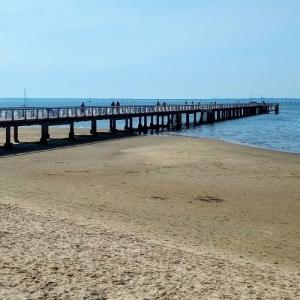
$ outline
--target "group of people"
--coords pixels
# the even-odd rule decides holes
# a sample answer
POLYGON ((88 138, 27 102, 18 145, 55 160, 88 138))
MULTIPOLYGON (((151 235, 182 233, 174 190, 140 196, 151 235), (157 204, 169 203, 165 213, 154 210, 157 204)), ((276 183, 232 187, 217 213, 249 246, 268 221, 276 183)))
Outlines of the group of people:
MULTIPOLYGON (((119 101, 113 101, 111 104, 112 107, 119 107, 121 106, 119 101)), ((83 101, 81 104, 81 108, 84 109, 85 105, 85 104, 83 101)), ((160 102, 161 101, 157 101, 156 105, 159 106, 161 105, 160 102)), ((162 105, 164 106, 166 106, 166 102, 164 101, 162 105)), ((194 105, 194 101, 191 101, 191 105, 194 105)), ((185 101, 185 105, 188 105, 188 103, 189 102, 185 101)), ((198 102, 198 105, 200 105, 200 102, 198 102)), ((213 104, 213 102, 210 103, 213 104)), ((215 102, 214 102, 215 104, 217 103, 215 102)))
POLYGON ((119 107, 120 106, 120 102, 118 101, 116 101, 116 104, 114 100, 111 104, 112 107, 116 106, 119 107))

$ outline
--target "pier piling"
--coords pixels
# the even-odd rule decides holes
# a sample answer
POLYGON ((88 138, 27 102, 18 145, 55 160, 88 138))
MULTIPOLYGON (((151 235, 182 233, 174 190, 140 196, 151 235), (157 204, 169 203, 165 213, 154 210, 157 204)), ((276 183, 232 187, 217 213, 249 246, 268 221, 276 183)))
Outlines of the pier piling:
POLYGON ((6 126, 6 138, 4 146, 5 149, 12 149, 12 145, 13 146, 11 142, 11 126, 6 126))
POLYGON ((70 140, 74 140, 75 139, 74 128, 74 122, 70 122, 70 126, 69 137, 70 140))
POLYGON ((47 144, 47 140, 50 138, 49 131, 49 127, 47 123, 43 123, 41 126, 41 136, 40 143, 43 144, 47 144))
POLYGON ((18 132, 19 127, 16 125, 14 127, 14 141, 15 143, 19 143, 18 132))

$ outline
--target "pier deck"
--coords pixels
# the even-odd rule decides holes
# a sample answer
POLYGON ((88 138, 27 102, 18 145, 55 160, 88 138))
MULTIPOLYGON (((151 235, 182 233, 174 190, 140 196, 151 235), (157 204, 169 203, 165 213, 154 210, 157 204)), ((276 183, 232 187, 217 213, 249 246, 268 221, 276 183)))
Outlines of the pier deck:
POLYGON ((156 105, 100 107, 96 106, 48 108, 38 107, 28 107, 0 108, 0 127, 5 128, 6 132, 5 149, 10 149, 13 145, 11 141, 11 130, 13 127, 14 133, 14 142, 18 144, 19 140, 18 130, 19 126, 24 126, 41 125, 41 143, 46 143, 50 137, 49 132, 49 126, 62 125, 70 125, 69 139, 74 139, 74 122, 91 121, 91 135, 97 135, 97 120, 109 120, 109 129, 111 133, 117 132, 116 120, 124 120, 124 130, 132 131, 147 134, 149 130, 157 132, 162 129, 171 130, 179 130, 184 126, 188 127, 191 125, 196 126, 205 123, 209 123, 262 114, 267 114, 271 112, 279 113, 279 103, 235 103, 233 104, 213 104, 191 105, 156 105), (133 127, 134 123, 133 120, 137 120, 137 128, 133 127))

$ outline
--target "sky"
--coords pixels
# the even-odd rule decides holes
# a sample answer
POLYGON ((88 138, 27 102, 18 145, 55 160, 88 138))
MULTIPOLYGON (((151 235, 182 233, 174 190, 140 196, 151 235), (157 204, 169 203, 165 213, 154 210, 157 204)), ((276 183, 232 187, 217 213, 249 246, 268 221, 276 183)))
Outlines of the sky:
POLYGON ((300 97, 300 0, 123 0, 0 0, 0 97, 23 97, 24 87, 29 97, 154 98, 227 98, 272 97, 300 97))

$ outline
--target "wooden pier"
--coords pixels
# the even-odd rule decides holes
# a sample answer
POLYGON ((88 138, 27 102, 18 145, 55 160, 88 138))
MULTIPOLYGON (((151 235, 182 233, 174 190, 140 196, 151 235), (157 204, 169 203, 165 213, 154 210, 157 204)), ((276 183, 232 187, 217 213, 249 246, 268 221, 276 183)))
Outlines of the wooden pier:
POLYGON ((223 121, 273 112, 279 114, 279 103, 235 103, 233 104, 170 105, 119 106, 101 107, 96 106, 76 107, 42 108, 43 107, 0 108, 0 127, 5 128, 6 134, 4 149, 11 149, 13 145, 11 135, 12 128, 13 130, 14 143, 19 143, 19 137, 18 130, 20 126, 24 126, 41 125, 41 135, 40 142, 46 144, 48 139, 50 139, 49 130, 49 126, 62 125, 69 125, 69 139, 75 139, 74 126, 75 122, 89 121, 91 124, 90 134, 97 135, 97 121, 102 120, 109 120, 109 129, 112 134, 117 133, 117 120, 124 120, 124 130, 146 134, 149 132, 158 132, 161 130, 180 130, 182 127, 197 126, 202 124, 223 121), (139 125, 135 128, 134 123, 139 125))

